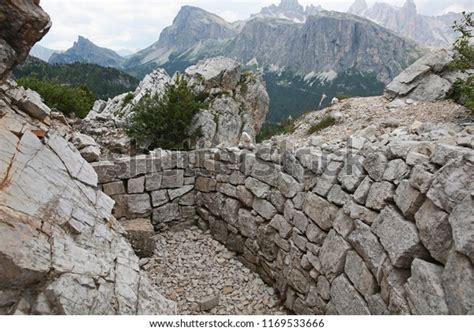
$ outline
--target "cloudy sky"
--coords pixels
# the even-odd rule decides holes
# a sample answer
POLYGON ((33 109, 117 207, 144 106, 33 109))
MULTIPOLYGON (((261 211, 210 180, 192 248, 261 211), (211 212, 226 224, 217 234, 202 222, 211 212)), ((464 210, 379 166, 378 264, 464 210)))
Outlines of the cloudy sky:
MULTIPOLYGON (((182 5, 193 5, 215 13, 229 21, 233 21, 247 18, 253 13, 259 12, 262 7, 272 4, 278 4, 281 0, 118 0, 42 0, 41 5, 50 15, 53 22, 53 27, 46 37, 39 43, 43 46, 58 50, 63 50, 71 47, 79 34, 88 38, 98 45, 116 50, 127 49, 134 51, 145 48, 157 40, 162 29, 171 24, 174 18, 182 5)), ((414 0, 420 13, 431 15, 437 15, 451 11, 474 10, 474 0, 414 0)), ((321 5, 326 9, 331 10, 346 11, 354 0, 299 0, 302 5, 321 5)), ((395 5, 401 6, 405 0, 378 0, 395 5)), ((369 5, 374 2, 369 0, 369 5)))

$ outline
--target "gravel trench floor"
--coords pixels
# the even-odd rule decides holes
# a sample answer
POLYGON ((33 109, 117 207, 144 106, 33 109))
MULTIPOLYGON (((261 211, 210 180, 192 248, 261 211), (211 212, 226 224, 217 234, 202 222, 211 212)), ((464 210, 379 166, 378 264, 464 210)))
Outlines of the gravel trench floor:
POLYGON ((279 315, 287 313, 280 303, 279 299, 274 290, 263 282, 257 274, 252 272, 236 259, 234 253, 227 250, 225 246, 214 240, 208 232, 204 233, 197 226, 179 232, 167 231, 156 236, 157 248, 152 258, 142 260, 141 263, 164 295, 168 298, 177 302, 178 314, 187 315, 209 314, 214 315, 279 315))

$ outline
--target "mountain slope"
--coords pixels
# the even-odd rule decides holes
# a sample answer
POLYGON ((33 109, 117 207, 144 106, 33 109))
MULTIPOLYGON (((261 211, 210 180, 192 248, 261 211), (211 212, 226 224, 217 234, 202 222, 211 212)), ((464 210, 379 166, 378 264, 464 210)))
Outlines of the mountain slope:
POLYGON ((96 45, 89 40, 79 35, 77 42, 74 43, 73 47, 60 54, 56 53, 52 55, 48 62, 51 64, 87 63, 99 65, 105 67, 119 67, 124 61, 122 57, 115 52, 109 49, 100 47, 96 45))
POLYGON ((390 31, 362 18, 352 15, 334 12, 322 11, 316 15, 309 16, 304 24, 293 24, 286 20, 270 19, 255 19, 247 23, 241 32, 224 51, 226 55, 246 63, 254 59, 262 66, 274 66, 305 75, 312 72, 317 74, 323 72, 334 71, 338 73, 351 69, 356 69, 363 72, 376 73, 379 80, 387 83, 420 54, 415 44, 399 37, 390 31))
POLYGON ((31 50, 29 55, 40 59, 47 62, 54 53, 61 53, 58 51, 56 51, 42 46, 38 44, 36 44, 31 50))
POLYGON ((212 49, 214 44, 219 44, 223 41, 231 38, 236 35, 236 31, 232 25, 216 15, 196 7, 188 6, 183 6, 174 20, 172 25, 163 30, 158 41, 149 47, 139 52, 128 60, 125 64, 127 68, 151 65, 160 65, 166 63, 172 56, 188 52, 203 53, 207 50, 212 49))
POLYGON ((413 0, 406 0, 405 4, 401 7, 397 7, 381 2, 377 2, 371 7, 368 6, 365 0, 356 0, 350 8, 348 12, 371 20, 405 37, 416 41, 423 45, 431 47, 440 47, 452 44, 456 38, 456 34, 451 27, 454 21, 460 19, 460 14, 454 13, 450 13, 440 16, 433 17, 418 14, 416 6, 413 0))
POLYGON ((25 63, 16 67, 13 71, 14 77, 19 78, 33 76, 38 78, 52 80, 64 84, 76 86, 82 85, 86 85, 96 94, 98 98, 106 100, 115 96, 135 89, 138 85, 138 80, 134 77, 128 75, 114 68, 106 68, 94 64, 76 63, 70 64, 52 65, 39 59, 30 56, 25 63))

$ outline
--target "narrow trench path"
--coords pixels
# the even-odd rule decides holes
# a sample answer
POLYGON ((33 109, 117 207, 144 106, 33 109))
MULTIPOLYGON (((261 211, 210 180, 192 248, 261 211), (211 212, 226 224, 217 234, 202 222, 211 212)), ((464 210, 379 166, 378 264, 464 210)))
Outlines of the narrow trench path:
POLYGON ((286 313, 273 289, 264 283, 258 275, 252 272, 236 259, 234 253, 227 250, 225 246, 213 239, 209 233, 205 233, 195 226, 178 232, 169 231, 156 235, 157 245, 154 255, 144 267, 164 295, 168 298, 177 302, 178 314, 195 315, 199 314, 234 315, 274 315, 286 313))

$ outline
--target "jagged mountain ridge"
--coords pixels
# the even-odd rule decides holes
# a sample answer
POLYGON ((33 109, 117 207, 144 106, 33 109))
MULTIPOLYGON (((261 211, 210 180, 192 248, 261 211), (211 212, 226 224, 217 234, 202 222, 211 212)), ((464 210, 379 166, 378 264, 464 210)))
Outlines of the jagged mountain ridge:
POLYGON ((112 50, 98 46, 83 36, 79 36, 78 39, 71 48, 60 54, 56 53, 51 56, 48 62, 51 64, 87 63, 100 65, 106 67, 119 67, 123 64, 124 60, 122 57, 112 50))
POLYGON ((441 47, 449 45, 455 40, 456 34, 452 28, 452 23, 459 18, 461 14, 451 13, 439 16, 430 16, 422 15, 417 12, 416 3, 412 0, 407 0, 402 7, 396 7, 386 3, 381 2, 377 2, 370 8, 365 0, 356 0, 349 9, 348 12, 371 20, 399 34, 404 37, 409 38, 425 46, 432 47, 441 47))
POLYGON ((416 45, 399 37, 385 28, 379 26, 368 20, 349 14, 324 11, 317 11, 315 15, 309 17, 304 24, 298 24, 286 19, 268 18, 255 18, 248 21, 240 31, 222 19, 216 19, 216 15, 194 7, 185 6, 179 13, 172 26, 164 30, 158 42, 138 53, 124 64, 126 69, 133 71, 138 67, 145 67, 146 71, 173 61, 186 61, 191 63, 204 58, 220 55, 228 56, 244 63, 252 62, 262 66, 283 68, 295 71, 302 75, 332 71, 339 72, 349 69, 357 69, 363 72, 378 72, 378 79, 387 82, 396 75, 419 55, 416 45), (196 15, 199 19, 187 20, 185 25, 181 24, 182 18, 196 15), (203 31, 199 36, 195 36, 196 31, 203 31))

